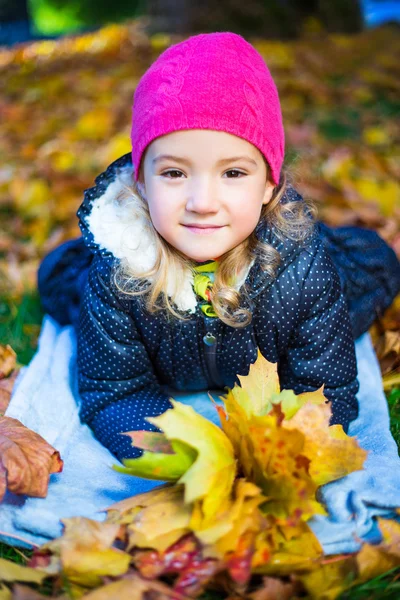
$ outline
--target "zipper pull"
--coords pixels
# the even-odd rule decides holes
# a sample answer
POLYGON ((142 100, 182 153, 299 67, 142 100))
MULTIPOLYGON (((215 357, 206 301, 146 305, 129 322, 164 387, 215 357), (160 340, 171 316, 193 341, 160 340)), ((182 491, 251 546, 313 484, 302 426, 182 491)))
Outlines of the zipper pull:
POLYGON ((203 338, 203 342, 208 346, 211 346, 215 344, 216 342, 216 338, 212 333, 208 332, 203 338))

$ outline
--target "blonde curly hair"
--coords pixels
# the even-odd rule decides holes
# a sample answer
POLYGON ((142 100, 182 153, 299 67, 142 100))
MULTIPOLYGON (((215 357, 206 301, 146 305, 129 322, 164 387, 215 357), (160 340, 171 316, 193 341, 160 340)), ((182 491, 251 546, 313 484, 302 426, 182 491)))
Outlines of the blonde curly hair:
MULTIPOLYGON (((120 209, 124 210, 129 222, 129 210, 133 219, 143 218, 147 232, 154 243, 156 258, 153 267, 143 272, 135 272, 127 260, 121 259, 116 266, 114 272, 114 283, 120 292, 131 296, 140 297, 144 308, 151 314, 165 310, 167 318, 186 320, 191 318, 177 309, 175 299, 189 273, 194 273, 195 262, 181 253, 159 235, 152 223, 147 202, 140 190, 138 182, 133 181, 131 185, 125 185, 122 193, 117 199, 120 209), (171 272, 175 278, 171 282, 171 272)), ((263 271, 273 278, 282 259, 278 251, 271 245, 258 240, 255 229, 250 236, 238 245, 220 257, 210 298, 214 310, 219 319, 231 327, 240 328, 247 326, 252 321, 252 313, 242 305, 246 292, 245 284, 238 290, 232 285, 241 273, 247 272, 254 260, 258 260, 263 271)), ((276 236, 283 241, 288 239, 296 241, 300 244, 306 240, 313 231, 317 213, 316 205, 310 199, 303 202, 291 201, 281 203, 290 182, 288 170, 282 172, 280 183, 275 187, 271 200, 262 207, 259 223, 264 220, 273 228, 276 236)), ((263 156, 267 169, 267 177, 270 181, 270 167, 263 156)), ((144 177, 141 169, 139 181, 144 177)))

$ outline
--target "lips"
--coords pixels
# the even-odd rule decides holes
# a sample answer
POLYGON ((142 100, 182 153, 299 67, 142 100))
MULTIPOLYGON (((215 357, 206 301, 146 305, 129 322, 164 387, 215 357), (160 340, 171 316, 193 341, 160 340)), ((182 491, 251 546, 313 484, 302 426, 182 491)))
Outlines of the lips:
POLYGON ((187 227, 199 229, 204 229, 219 228, 223 227, 222 225, 204 224, 199 224, 193 223, 195 224, 184 224, 185 227, 187 227))
POLYGON ((218 225, 192 224, 182 225, 187 229, 193 234, 204 235, 211 234, 215 232, 224 227, 223 225, 218 225))

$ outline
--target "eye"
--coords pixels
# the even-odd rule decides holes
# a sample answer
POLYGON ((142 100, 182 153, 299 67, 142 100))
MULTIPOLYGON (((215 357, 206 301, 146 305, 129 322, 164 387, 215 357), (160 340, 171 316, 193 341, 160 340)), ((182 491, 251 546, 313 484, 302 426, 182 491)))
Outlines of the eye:
POLYGON ((184 174, 180 171, 176 169, 171 169, 161 173, 162 178, 163 177, 164 177, 172 179, 176 179, 180 178, 179 175, 183 175, 184 174), (169 176, 172 174, 178 174, 178 177, 173 176, 169 176))
POLYGON ((230 173, 234 173, 235 175, 232 177, 227 177, 230 178, 242 178, 239 176, 245 176, 246 174, 236 169, 232 169, 228 171, 227 170, 226 174, 230 173), (238 177, 236 176, 237 174, 238 176, 238 177))

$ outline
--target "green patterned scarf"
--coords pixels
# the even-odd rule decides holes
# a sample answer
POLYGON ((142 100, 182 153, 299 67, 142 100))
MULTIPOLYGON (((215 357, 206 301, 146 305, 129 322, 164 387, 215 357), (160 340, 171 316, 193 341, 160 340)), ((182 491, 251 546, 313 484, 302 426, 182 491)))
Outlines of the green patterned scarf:
POLYGON ((195 293, 206 302, 200 302, 200 308, 205 315, 209 317, 217 317, 210 300, 210 296, 216 272, 218 266, 218 262, 214 260, 199 264, 193 268, 196 273, 195 273, 193 286, 195 293))

